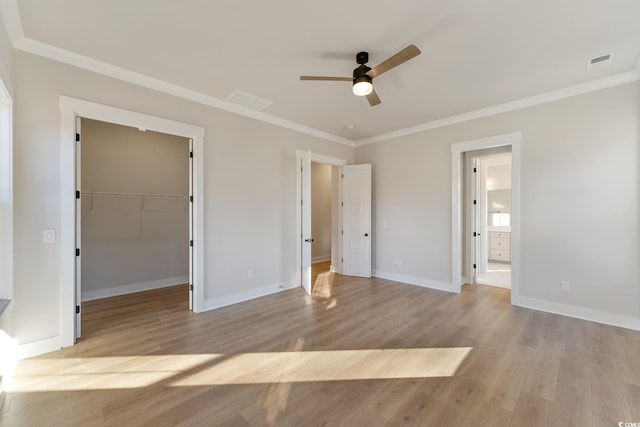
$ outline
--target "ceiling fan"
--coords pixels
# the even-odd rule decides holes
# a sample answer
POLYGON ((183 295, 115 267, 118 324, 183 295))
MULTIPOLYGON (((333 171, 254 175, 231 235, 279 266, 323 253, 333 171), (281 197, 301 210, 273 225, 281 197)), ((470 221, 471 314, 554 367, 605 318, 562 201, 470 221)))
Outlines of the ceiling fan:
POLYGON ((336 77, 314 76, 300 76, 300 80, 331 81, 351 81, 353 84, 353 93, 358 96, 366 96, 370 106, 379 105, 381 101, 374 89, 372 83, 372 79, 419 55, 422 52, 414 45, 410 45, 390 57, 375 67, 371 68, 365 65, 368 61, 368 52, 359 52, 356 56, 356 62, 360 65, 353 70, 353 77, 336 77))

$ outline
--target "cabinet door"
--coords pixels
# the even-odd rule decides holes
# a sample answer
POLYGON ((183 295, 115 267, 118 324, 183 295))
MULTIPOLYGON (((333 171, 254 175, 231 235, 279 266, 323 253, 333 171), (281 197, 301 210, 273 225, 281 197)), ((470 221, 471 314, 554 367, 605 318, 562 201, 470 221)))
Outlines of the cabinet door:
POLYGON ((490 249, 489 259, 493 260, 504 261, 510 261, 510 252, 509 250, 497 249, 490 249))

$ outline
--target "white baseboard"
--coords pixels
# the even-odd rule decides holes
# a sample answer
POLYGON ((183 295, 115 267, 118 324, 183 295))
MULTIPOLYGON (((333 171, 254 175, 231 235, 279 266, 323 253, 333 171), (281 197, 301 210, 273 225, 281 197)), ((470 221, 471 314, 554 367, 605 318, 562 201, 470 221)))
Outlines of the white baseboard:
POLYGON ((299 286, 296 281, 289 281, 279 284, 269 285, 229 295, 207 300, 204 303, 204 311, 207 311, 223 307, 245 301, 276 293, 297 287, 299 286))
POLYGON ((312 258, 312 263, 321 262, 331 260, 331 254, 329 254, 327 255, 317 256, 312 258))
POLYGON ((82 292, 82 302, 87 301, 110 297, 155 289, 172 286, 180 284, 188 283, 190 277, 186 276, 177 277, 155 280, 146 282, 138 283, 115 287, 82 292))
POLYGON ((518 306, 522 307, 561 315, 623 328, 635 330, 640 330, 640 319, 597 310, 588 308, 553 302, 534 298, 519 296, 513 303, 518 306))
POLYGON ((375 277, 390 280, 427 288, 439 290, 456 293, 459 293, 459 289, 456 290, 454 286, 450 283, 443 282, 411 276, 403 275, 376 270, 371 273, 375 277))
POLYGON ((29 343, 23 344, 18 345, 17 352, 17 359, 20 360, 59 350, 62 348, 60 336, 52 337, 40 340, 29 343))

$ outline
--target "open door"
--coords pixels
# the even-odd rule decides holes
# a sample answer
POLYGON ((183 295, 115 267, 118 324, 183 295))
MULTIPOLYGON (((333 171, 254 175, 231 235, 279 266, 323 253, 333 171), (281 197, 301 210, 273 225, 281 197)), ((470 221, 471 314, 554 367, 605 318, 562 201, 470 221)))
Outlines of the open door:
POLYGON ((371 278, 371 164, 362 164, 343 166, 341 171, 342 181, 342 224, 343 256, 342 275, 353 276, 371 278))
POLYGON ((81 337, 81 275, 82 271, 81 266, 81 236, 82 226, 81 222, 82 214, 81 187, 81 117, 75 117, 75 142, 76 169, 75 186, 76 190, 75 199, 75 218, 76 216, 75 245, 76 250, 75 257, 75 341, 81 337))
POLYGON ((194 236, 193 217, 193 203, 194 199, 193 182, 193 139, 189 139, 189 205, 188 203, 189 211, 188 217, 189 223, 189 257, 188 261, 189 265, 189 297, 188 295, 189 303, 189 310, 193 311, 194 301, 194 291, 193 268, 194 264, 193 249, 194 236))
POLYGON ((300 177, 299 181, 301 184, 301 217, 302 227, 300 239, 301 245, 301 283, 307 294, 311 295, 311 251, 312 247, 311 224, 311 151, 305 151, 300 157, 300 177))
POLYGON ((472 253, 470 269, 471 273, 471 282, 475 284, 477 281, 478 270, 482 268, 480 264, 481 260, 481 234, 479 208, 479 181, 478 176, 479 160, 476 158, 472 158, 471 161, 472 165, 468 170, 472 179, 471 191, 469 203, 471 207, 472 223, 472 240, 473 244, 471 249, 472 253))

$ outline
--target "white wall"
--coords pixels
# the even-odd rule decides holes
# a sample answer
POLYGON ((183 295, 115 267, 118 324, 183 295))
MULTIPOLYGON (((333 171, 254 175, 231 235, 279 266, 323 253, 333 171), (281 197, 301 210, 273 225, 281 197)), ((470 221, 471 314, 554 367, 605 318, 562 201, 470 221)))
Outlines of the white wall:
MULTIPOLYGON (((511 189, 511 164, 495 164, 496 160, 503 161, 502 159, 492 159, 484 160, 480 159, 481 167, 486 167, 486 190, 500 190, 511 189)), ((508 157, 508 161, 511 162, 510 157, 508 157)))
POLYGON ((0 78, 10 95, 13 95, 12 76, 12 47, 4 24, 4 20, 0 18, 0 78))
POLYGON ((14 59, 15 121, 15 194, 16 218, 14 335, 20 345, 60 335, 59 306, 60 249, 57 244, 43 245, 42 228, 59 228, 60 192, 60 121, 59 98, 61 94, 205 127, 204 165, 205 257, 204 306, 213 306, 219 301, 234 300, 238 295, 251 296, 279 289, 277 285, 295 280, 296 250, 295 230, 296 224, 296 149, 311 150, 316 153, 353 160, 353 148, 169 96, 28 54, 16 52, 14 59), (248 269, 254 269, 255 277, 248 280, 248 269))
POLYGON ((183 196, 164 198, 122 197, 91 195, 82 195, 82 299, 87 300, 188 282, 189 264, 189 142, 187 138, 150 131, 141 132, 137 129, 94 120, 82 119, 81 156, 81 189, 83 193, 116 193, 183 196))
POLYGON ((331 259, 332 218, 332 165, 312 162, 311 181, 312 191, 312 236, 314 240, 312 247, 312 262, 322 261, 331 259))
MULTIPOLYGON (((13 90, 11 78, 12 56, 12 49, 4 25, 4 21, 0 18, 0 168, 0 299, 13 299, 13 204, 12 163, 13 150, 12 137, 12 105, 11 98, 13 90)), ((0 378, 3 374, 2 369, 6 364, 7 343, 5 334, 12 334, 12 306, 8 306, 0 316, 0 343, 5 351, 4 357, 0 353, 0 378)), ((3 390, 0 386, 0 394, 3 390)))
POLYGON ((520 291, 523 303, 570 311, 608 320, 617 319, 626 324, 639 325, 640 313, 640 219, 639 215, 640 111, 640 83, 634 82, 616 87, 490 117, 431 130, 356 148, 356 162, 373 164, 374 219, 377 227, 374 239, 374 269, 398 276, 412 277, 419 281, 451 282, 451 195, 450 144, 518 131, 522 131, 521 196, 521 264, 520 291), (571 292, 560 292, 560 280, 571 280, 571 292), (402 267, 393 263, 394 256, 404 259, 402 267), (386 221, 387 228, 380 228, 380 221, 386 221))

